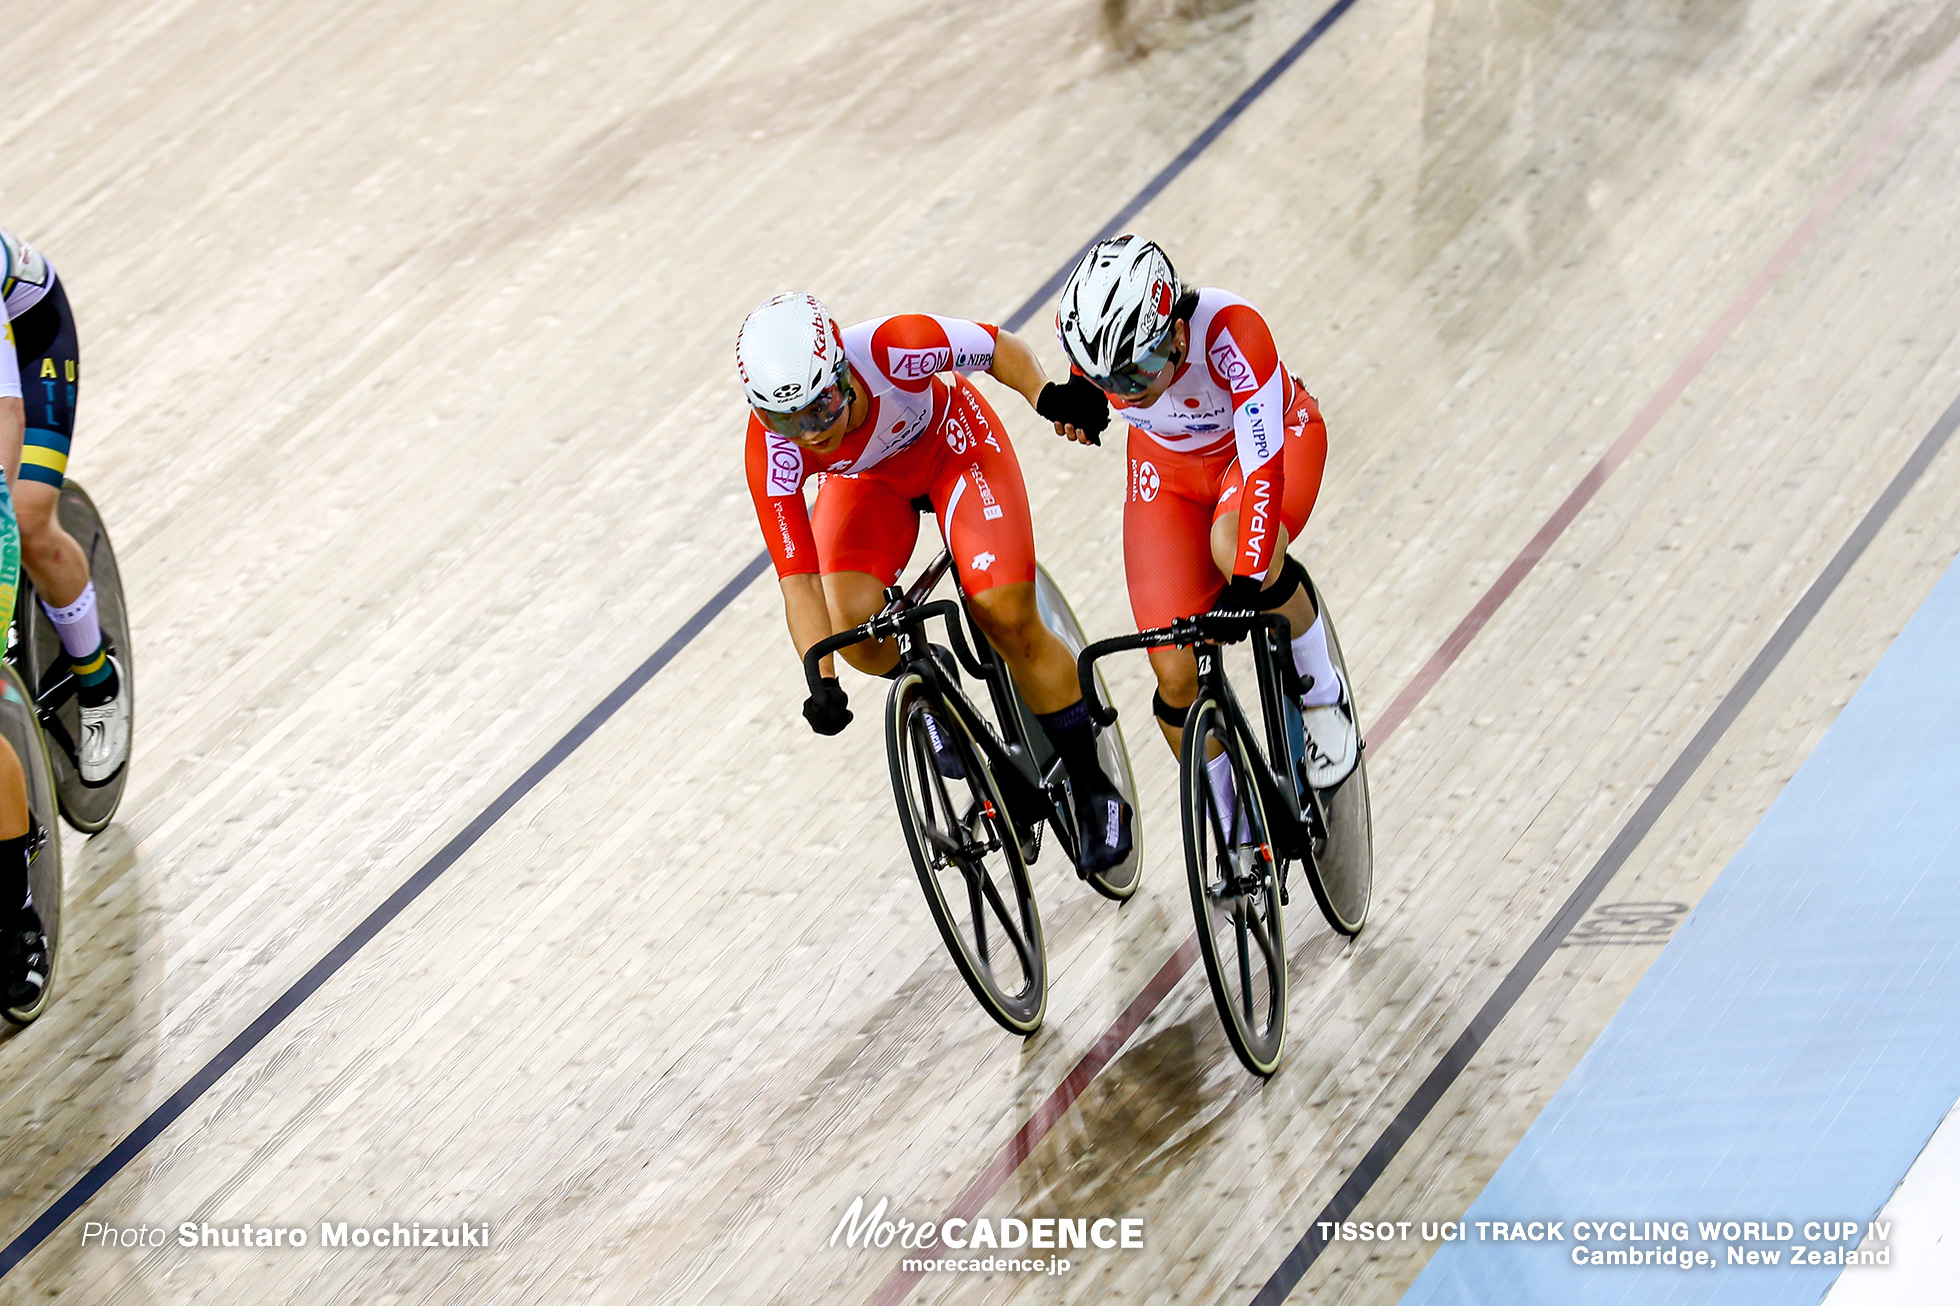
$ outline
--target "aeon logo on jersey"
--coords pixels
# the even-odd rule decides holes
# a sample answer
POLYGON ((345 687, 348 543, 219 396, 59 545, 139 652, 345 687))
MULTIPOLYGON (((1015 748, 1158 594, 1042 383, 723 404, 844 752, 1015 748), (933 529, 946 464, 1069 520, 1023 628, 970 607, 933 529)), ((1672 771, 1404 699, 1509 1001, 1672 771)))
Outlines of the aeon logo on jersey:
POLYGON ((1258 382, 1250 365, 1228 331, 1222 332, 1207 354, 1213 369, 1234 394, 1257 391, 1258 382))
POLYGON ((1132 497, 1143 502, 1153 502, 1162 487, 1159 472, 1150 461, 1132 461, 1132 497))
POLYGON ((779 444, 773 440, 770 456, 769 488, 772 495, 793 494, 800 488, 803 480, 803 460, 800 451, 788 446, 786 442, 779 444))
POLYGON ((896 380, 924 380, 953 366, 953 354, 950 347, 939 347, 924 349, 904 349, 893 347, 887 349, 887 372, 896 380))

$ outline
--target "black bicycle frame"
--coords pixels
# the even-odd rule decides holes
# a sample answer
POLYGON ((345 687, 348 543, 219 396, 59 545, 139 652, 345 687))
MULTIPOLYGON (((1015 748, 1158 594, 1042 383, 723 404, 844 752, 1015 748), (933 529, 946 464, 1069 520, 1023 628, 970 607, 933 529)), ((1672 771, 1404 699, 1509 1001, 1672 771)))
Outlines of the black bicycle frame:
POLYGON ((1282 854, 1302 860, 1311 857, 1316 817, 1322 830, 1327 823, 1318 793, 1313 794, 1311 814, 1301 804, 1298 789, 1288 777, 1298 767, 1286 721, 1282 695, 1298 693, 1298 674, 1289 659, 1278 658, 1265 632, 1277 631, 1281 648, 1290 637, 1290 622, 1277 612, 1248 617, 1215 617, 1210 614, 1177 619, 1171 625, 1092 643, 1078 657, 1078 676, 1085 701, 1099 724, 1106 726, 1117 719, 1117 712, 1099 701, 1093 671, 1095 662, 1114 652, 1170 646, 1191 646, 1197 660, 1201 699, 1208 692, 1219 702, 1234 732, 1251 744, 1249 762, 1270 820, 1279 828, 1271 832, 1282 854), (1264 750, 1224 671, 1222 647, 1256 633, 1251 650, 1259 687, 1266 746, 1264 750))
MULTIPOLYGON (((34 670, 25 663, 27 655, 23 650, 22 659, 14 665, 31 697, 45 736, 66 755, 71 763, 79 767, 79 750, 57 715, 59 709, 79 692, 80 680, 67 665, 65 656, 52 667, 45 683, 29 683, 34 670)), ((9 655, 16 646, 25 649, 25 641, 10 641, 9 655)), ((114 646, 104 645, 110 653, 115 652, 114 646)))
POLYGON ((821 681, 820 659, 855 643, 897 637, 901 672, 916 672, 926 679, 962 721, 986 756, 1013 821, 1023 831, 1035 831, 1044 820, 1052 823, 1073 861, 1072 831, 1062 818, 1058 793, 1060 761, 1052 758, 1044 771, 1036 752, 1021 702, 1006 668, 972 620, 964 599, 927 601, 929 594, 952 569, 951 552, 943 551, 904 592, 894 585, 885 591, 886 607, 864 624, 821 640, 804 655, 806 679, 814 695, 821 681), (963 669, 986 684, 1002 729, 999 734, 927 651, 926 622, 944 617, 950 645, 963 669), (965 627, 971 626, 974 638, 970 646, 965 627))

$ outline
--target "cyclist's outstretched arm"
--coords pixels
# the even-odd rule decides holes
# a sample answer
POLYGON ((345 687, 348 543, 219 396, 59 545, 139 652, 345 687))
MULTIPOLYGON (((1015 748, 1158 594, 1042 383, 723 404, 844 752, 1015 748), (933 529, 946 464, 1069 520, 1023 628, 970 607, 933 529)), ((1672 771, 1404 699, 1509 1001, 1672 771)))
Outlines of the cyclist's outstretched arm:
POLYGON ((1031 407, 1036 405, 1043 388, 1049 381, 1044 368, 1030 347, 1012 332, 1003 329, 998 331, 993 362, 987 370, 993 377, 1021 394, 1031 407))
MULTIPOLYGON (((786 621, 799 659, 814 645, 832 633, 830 614, 819 576, 813 573, 779 576, 779 583, 783 596, 786 621)), ((836 675, 834 655, 821 660, 822 674, 827 677, 836 675)))
POLYGON ((1096 444, 1108 421, 1106 400, 1094 386, 1078 374, 1067 375, 1060 384, 1051 384, 1040 361, 1027 344, 1008 330, 999 330, 993 364, 988 369, 990 374, 1022 395, 1039 414, 1051 421, 1057 434, 1082 444, 1096 444))
POLYGON ((1107 422, 1106 403, 1084 377, 1068 376, 1060 385, 1051 385, 1038 358, 1024 341, 1004 329, 998 332, 994 362, 988 371, 997 379, 1019 392, 1038 413, 1052 422, 1056 433, 1079 443, 1094 444, 1107 422))

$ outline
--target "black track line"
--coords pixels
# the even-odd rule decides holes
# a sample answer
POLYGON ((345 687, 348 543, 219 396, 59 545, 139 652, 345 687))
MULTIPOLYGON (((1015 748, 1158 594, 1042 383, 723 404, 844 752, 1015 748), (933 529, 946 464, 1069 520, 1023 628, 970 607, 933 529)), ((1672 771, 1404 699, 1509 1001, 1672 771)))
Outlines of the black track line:
POLYGON ((1002 325, 1007 330, 1018 331, 1044 303, 1057 294, 1078 261, 1095 243, 1118 233, 1181 174, 1260 97, 1357 1, 1338 0, 1301 36, 1108 221, 1055 271, 1002 325))
POLYGON ((0 1276, 8 1272, 58 1228, 347 963, 371 939, 392 922, 514 806, 602 726, 681 651, 757 576, 768 558, 755 559, 702 605, 675 633, 419 869, 162 1104, 0 1252, 0 1276))
MULTIPOLYGON (((565 760, 699 635, 770 563, 765 550, 755 556, 664 643, 450 841, 221 1050, 0 1251, 0 1279, 8 1274, 124 1168, 414 901, 529 792, 565 760)), ((1063 264, 1003 325, 1010 330, 1021 328, 1058 289, 1088 246, 1117 232, 1183 172, 1327 30, 1357 0, 1337 0, 1323 15, 1063 264)))
POLYGON ((1327 1245, 1320 1226, 1347 1219, 1523 994, 1573 926, 1592 905, 1781 662, 1960 424, 1960 398, 1955 398, 1845 541, 1618 834, 1310 1225, 1297 1244, 1253 1299, 1253 1306, 1277 1306, 1287 1298, 1327 1245))

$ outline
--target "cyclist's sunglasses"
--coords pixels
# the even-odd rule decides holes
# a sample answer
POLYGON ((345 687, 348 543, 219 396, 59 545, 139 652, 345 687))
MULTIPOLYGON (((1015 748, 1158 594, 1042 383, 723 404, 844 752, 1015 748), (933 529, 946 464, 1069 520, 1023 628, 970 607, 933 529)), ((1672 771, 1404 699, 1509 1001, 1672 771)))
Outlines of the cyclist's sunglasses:
POLYGON ((1091 377, 1092 381, 1105 392, 1120 396, 1130 396, 1142 393, 1158 380, 1177 360, 1179 349, 1176 343, 1175 320, 1167 324, 1162 335, 1141 357, 1119 369, 1109 377, 1091 377))
POLYGON ((793 440, 821 437, 832 429, 847 413, 855 396, 847 370, 834 384, 823 391, 810 403, 792 412, 781 413, 760 409, 754 410, 766 426, 777 433, 793 440))

